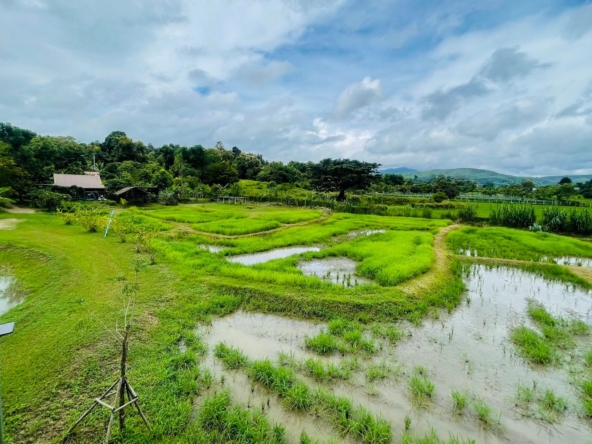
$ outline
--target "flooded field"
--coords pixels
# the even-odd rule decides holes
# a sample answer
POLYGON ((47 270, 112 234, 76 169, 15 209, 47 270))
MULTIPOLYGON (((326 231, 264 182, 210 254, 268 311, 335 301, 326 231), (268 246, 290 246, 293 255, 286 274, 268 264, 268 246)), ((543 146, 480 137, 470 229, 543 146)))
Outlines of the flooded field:
POLYGON ((316 252, 320 251, 320 247, 289 247, 287 248, 279 248, 259 253, 231 256, 227 257, 227 261, 238 263, 245 265, 252 265, 267 262, 271 260, 285 258, 290 256, 307 252, 316 252))
POLYGON ((18 305, 23 302, 23 296, 14 290, 15 279, 11 277, 0 276, 0 316, 18 305))
POLYGON ((309 276, 315 276, 325 281, 328 281, 346 287, 350 287, 365 284, 372 283, 372 281, 355 275, 355 270, 357 263, 351 259, 339 257, 332 258, 317 259, 300 262, 297 267, 302 270, 303 274, 309 276))
MULTIPOLYGON (((285 408, 274 394, 251 382, 244 372, 224 370, 211 351, 220 342, 237 347, 251 359, 273 359, 289 356, 300 378, 313 388, 329 386, 334 393, 353 399, 355 405, 361 405, 391 423, 394 441, 398 443, 408 420, 412 433, 422 435, 434 430, 441 438, 456 437, 490 443, 503 442, 530 443, 588 443, 592 432, 589 420, 582 417, 573 377, 579 370, 582 346, 590 347, 590 338, 579 339, 575 348, 566 353, 561 363, 545 368, 531 365, 518 355, 509 337, 510 331, 519 324, 534 327, 526 312, 529 301, 538 301, 552 314, 592 324, 592 294, 564 284, 550 282, 528 273, 508 268, 473 265, 465 281, 468 289, 465 300, 452 314, 443 314, 418 326, 407 324, 398 326, 404 333, 403 338, 395 345, 376 337, 376 353, 359 355, 359 365, 346 380, 318 383, 302 370, 302 362, 310 358, 344 367, 348 356, 341 353, 321 358, 305 348, 305 340, 325 330, 327 325, 269 315, 239 312, 214 321, 212 325, 199 331, 211 349, 204 365, 230 388, 235 399, 250 408, 263 410, 274 421, 284 424, 291 442, 298 442, 301 430, 323 441, 336 436, 329 423, 310 413, 295 413, 285 408), (548 416, 534 403, 524 407, 516 399, 519 386, 532 388, 536 392, 551 391, 568 402, 560 415, 548 416), (433 382, 433 395, 419 403, 410 390, 415 378, 433 382), (454 390, 466 397, 467 406, 459 413, 455 408, 451 395, 454 390), (378 378, 368 376, 377 366, 388 370, 378 378), (488 422, 483 419, 486 409, 488 422)), ((370 338, 372 333, 366 330, 365 335, 370 338)), ((339 437, 336 442, 348 442, 339 437)))

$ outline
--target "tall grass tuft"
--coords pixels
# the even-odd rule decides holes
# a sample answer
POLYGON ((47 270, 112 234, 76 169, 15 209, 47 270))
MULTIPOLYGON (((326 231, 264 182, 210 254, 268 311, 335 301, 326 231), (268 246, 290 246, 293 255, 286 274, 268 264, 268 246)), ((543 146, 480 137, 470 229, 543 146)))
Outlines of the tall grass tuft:
POLYGON ((536 221, 536 216, 534 206, 529 204, 500 204, 492 207, 489 218, 490 224, 495 225, 504 226, 514 228, 527 228, 533 225, 536 221))

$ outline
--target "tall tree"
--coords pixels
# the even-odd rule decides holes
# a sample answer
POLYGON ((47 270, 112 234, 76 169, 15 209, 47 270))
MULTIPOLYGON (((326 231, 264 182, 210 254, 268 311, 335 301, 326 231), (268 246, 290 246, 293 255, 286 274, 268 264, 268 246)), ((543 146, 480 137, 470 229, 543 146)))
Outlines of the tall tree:
POLYGON ((345 192, 351 189, 364 190, 380 178, 380 173, 378 172, 379 164, 347 159, 332 159, 328 158, 321 161, 311 167, 311 177, 313 186, 318 189, 324 191, 335 191, 339 193, 337 199, 341 201, 345 200, 345 192))

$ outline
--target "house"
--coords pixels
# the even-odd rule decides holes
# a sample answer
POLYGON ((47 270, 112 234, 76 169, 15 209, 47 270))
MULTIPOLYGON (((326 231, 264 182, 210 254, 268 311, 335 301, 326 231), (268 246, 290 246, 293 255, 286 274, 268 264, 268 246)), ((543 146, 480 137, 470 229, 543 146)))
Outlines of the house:
POLYGON ((115 198, 119 199, 123 198, 130 203, 146 203, 150 201, 150 193, 157 193, 157 187, 141 187, 135 186, 133 187, 126 187, 121 189, 114 193, 115 198))
POLYGON ((106 189, 101 180, 99 173, 93 172, 84 173, 84 175, 68 174, 54 174, 53 176, 54 182, 53 187, 71 188, 74 187, 83 189, 84 191, 85 198, 90 199, 98 199, 105 196, 106 189))

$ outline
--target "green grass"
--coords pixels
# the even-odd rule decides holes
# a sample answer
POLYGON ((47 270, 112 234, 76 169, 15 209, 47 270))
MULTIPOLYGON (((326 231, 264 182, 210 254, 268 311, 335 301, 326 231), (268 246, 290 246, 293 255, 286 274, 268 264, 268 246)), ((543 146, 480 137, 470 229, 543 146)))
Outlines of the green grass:
POLYGON ((321 332, 317 336, 305 339, 305 347, 310 350, 318 354, 323 355, 328 355, 333 353, 338 350, 338 343, 335 337, 328 333, 321 332))
POLYGON ((453 404, 456 411, 460 414, 464 411, 467 405, 467 398, 466 394, 461 393, 455 390, 453 390, 451 395, 453 400, 453 404))
MULTIPOLYGON (((196 398, 217 385, 211 373, 199 366, 206 346, 193 333, 196 324, 234 311, 239 307, 267 312, 285 313, 310 318, 333 319, 337 317, 362 322, 421 316, 434 306, 453 309, 463 289, 458 263, 440 275, 434 287, 411 296, 393 287, 370 286, 346 290, 314 279, 282 272, 281 279, 265 277, 266 271, 227 263, 223 257, 195 248, 199 241, 214 242, 207 236, 188 236, 177 223, 198 224, 213 216, 219 220, 257 220, 245 209, 219 205, 206 206, 206 211, 188 205, 171 208, 151 207, 123 212, 122 217, 132 214, 140 227, 158 231, 151 256, 137 252, 131 240, 123 244, 116 236, 102 237, 102 233, 88 233, 78 225, 65 225, 60 218, 45 214, 0 214, 0 218, 17 218, 23 220, 14 230, 0 230, 0 265, 17 278, 19 289, 27 295, 23 304, 2 316, 1 322, 17 322, 15 334, 2 338, 0 352, 2 385, 7 431, 14 442, 58 441, 63 433, 113 381, 118 371, 120 348, 105 327, 112 329, 123 316, 121 294, 124 284, 133 282, 136 259, 142 259, 139 275, 140 290, 134 301, 128 375, 155 432, 149 436, 136 413, 129 412, 126 431, 113 437, 116 442, 215 442, 226 439, 214 428, 202 431, 192 422, 201 409, 195 410, 196 398), (188 348, 181 352, 181 342, 188 348)), ((335 214, 319 224, 290 228, 264 237, 215 240, 233 253, 267 250, 272 245, 354 242, 343 235, 356 230, 381 228, 431 236, 431 230, 449 223, 444 221, 335 214)), ((294 409, 326 408, 315 392, 303 390, 289 368, 272 372, 272 386, 294 409), (307 408, 307 397, 313 404, 307 408)), ((387 442, 384 437, 392 435, 387 423, 354 407, 348 432, 368 442, 387 442)), ((88 417, 69 442, 76 443, 100 443, 107 421, 106 410, 88 417)), ((372 352, 378 346, 363 334, 360 326, 337 338, 346 349, 372 352)), ((255 365, 230 347, 219 347, 214 351, 226 366, 250 372, 255 365)), ((233 423, 257 423, 256 419, 235 413, 233 423)), ((355 357, 341 362, 351 369, 360 367, 355 357)), ((256 213, 281 213, 277 206, 256 213)), ((336 377, 337 371, 326 366, 327 374, 336 377)), ((398 336, 394 330, 384 333, 386 338, 398 336)), ((266 378, 264 365, 259 377, 266 378)))
POLYGON ((493 416, 494 412, 492 411, 491 407, 486 404, 482 399, 478 398, 472 401, 472 406, 478 418, 482 425, 488 428, 500 427, 499 415, 497 420, 493 416))
POLYGON ((409 389, 412 397, 415 401, 422 402, 431 399, 434 393, 435 389, 435 385, 426 375, 416 374, 411 377, 409 381, 409 389))
POLYGON ((241 235, 254 233, 276 229, 280 227, 282 223, 272 220, 266 220, 248 219, 236 219, 222 220, 211 222, 193 225, 192 226, 195 230, 205 232, 226 235, 241 235))
POLYGON ((306 359, 303 364, 303 369, 317 381, 328 382, 339 380, 346 380, 350 378, 351 374, 351 370, 346 366, 336 363, 329 362, 325 364, 320 360, 313 358, 306 359))
POLYGON ((553 363, 557 358, 556 353, 552 346, 548 343, 542 335, 530 328, 524 326, 520 326, 511 331, 510 337, 511 339, 517 347, 520 354, 526 359, 533 363, 537 364, 548 365, 553 363))
POLYGON ((249 362, 247 356, 242 353, 241 351, 236 348, 229 346, 224 343, 220 343, 215 347, 214 352, 215 356, 221 360, 224 364, 226 368, 231 369, 241 369, 247 366, 249 362))
POLYGON ((386 379, 392 372, 392 368, 384 360, 377 364, 373 364, 369 365, 366 371, 365 377, 368 382, 373 382, 371 381, 386 379))
POLYGON ((447 234, 447 242, 450 248, 457 253, 468 250, 477 252, 478 256, 485 257, 525 260, 532 261, 540 261, 546 258, 569 256, 588 258, 592 257, 592 244, 573 238, 541 232, 531 232, 505 228, 487 228, 465 227, 447 234))
POLYGON ((265 415, 257 411, 252 412, 239 406, 232 406, 229 391, 221 391, 206 398, 202 404, 197 418, 197 422, 192 428, 191 442, 198 443, 226 443, 230 442, 250 444, 260 443, 265 444, 280 443, 284 442, 284 429, 280 426, 271 427, 265 415))

